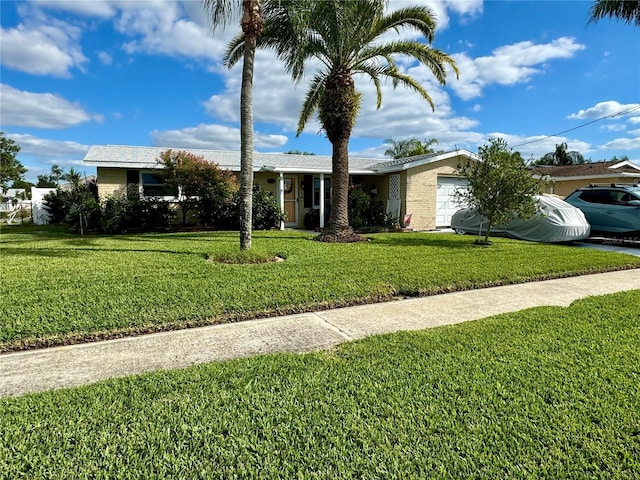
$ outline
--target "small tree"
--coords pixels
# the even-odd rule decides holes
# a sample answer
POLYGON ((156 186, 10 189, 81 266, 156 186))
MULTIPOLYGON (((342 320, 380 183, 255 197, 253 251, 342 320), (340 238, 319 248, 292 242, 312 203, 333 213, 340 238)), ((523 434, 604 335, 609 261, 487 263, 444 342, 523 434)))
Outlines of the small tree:
POLYGON ((0 189, 3 193, 7 190, 9 181, 20 181, 27 170, 16 157, 17 154, 20 150, 20 146, 18 145, 12 140, 5 137, 4 132, 0 132, 0 189))
POLYGON ((238 189, 234 175, 229 171, 220 169, 218 165, 185 151, 176 151, 168 150, 161 153, 158 163, 165 168, 162 172, 166 185, 178 193, 178 200, 182 213, 182 224, 186 225, 189 212, 199 207, 202 202, 206 202, 208 209, 226 203, 238 189))
POLYGON ((479 154, 480 160, 476 162, 470 162, 458 167, 460 174, 468 180, 468 187, 467 191, 461 190, 456 192, 456 200, 460 203, 476 209, 480 215, 485 216, 487 220, 484 243, 489 244, 490 227, 508 222, 513 215, 517 215, 521 218, 525 219, 533 217, 536 213, 536 203, 534 195, 541 193, 541 186, 539 181, 533 178, 528 170, 519 152, 510 151, 505 141, 501 139, 490 139, 489 144, 479 147, 479 154))

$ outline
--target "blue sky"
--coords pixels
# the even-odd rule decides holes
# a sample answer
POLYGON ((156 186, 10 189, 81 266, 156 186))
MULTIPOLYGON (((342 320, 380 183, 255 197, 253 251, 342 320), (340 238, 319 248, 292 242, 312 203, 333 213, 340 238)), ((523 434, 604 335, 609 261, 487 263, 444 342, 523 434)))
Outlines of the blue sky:
MULTIPOLYGON (((228 40, 240 30, 236 23, 212 37, 200 1, 46 0, 16 2, 1 0, 1 55, 0 128, 23 148, 17 158, 29 169, 28 180, 48 171, 53 163, 94 173, 80 162, 90 144, 144 145, 239 150, 239 109, 240 65, 227 72, 219 62, 228 40)), ((426 69, 402 62, 403 67, 426 87, 436 104, 435 112, 411 90, 384 85, 382 109, 376 111, 374 89, 366 78, 356 78, 356 87, 363 92, 363 107, 350 144, 351 155, 384 157, 385 138, 437 138, 441 149, 463 148, 474 151, 492 137, 502 137, 526 158, 543 156, 561 142, 595 161, 623 155, 640 162, 640 29, 611 19, 587 24, 590 1, 447 1, 391 0, 389 9, 424 2, 435 12, 439 26, 433 46, 453 55, 461 72, 458 80, 451 74, 445 87, 439 86, 426 69), (600 118, 629 111, 624 114, 579 127, 600 118)), ((307 83, 294 86, 281 66, 267 51, 258 53, 254 89, 254 111, 257 151, 280 152, 294 149, 329 155, 332 149, 315 121, 296 139, 295 128, 307 83)), ((414 38, 411 32, 401 32, 401 36, 414 38)), ((309 65, 309 79, 315 66, 309 65)))

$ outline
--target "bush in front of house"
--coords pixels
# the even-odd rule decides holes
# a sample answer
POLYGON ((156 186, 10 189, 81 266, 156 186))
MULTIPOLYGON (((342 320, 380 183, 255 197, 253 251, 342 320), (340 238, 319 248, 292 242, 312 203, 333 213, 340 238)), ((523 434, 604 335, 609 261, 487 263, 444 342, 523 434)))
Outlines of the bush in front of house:
POLYGON ((77 179, 64 188, 58 187, 55 191, 48 194, 44 197, 45 203, 44 207, 48 212, 50 219, 50 223, 68 226, 72 232, 80 232, 86 229, 97 229, 101 214, 100 203, 99 205, 97 184, 95 180, 83 182, 77 179))
POLYGON ((349 224, 356 230, 362 232, 373 232, 393 228, 397 221, 390 216, 386 214, 383 202, 374 198, 368 194, 359 186, 352 186, 349 192, 349 224))
MULTIPOLYGON (((220 229, 238 230, 240 227, 240 194, 238 190, 229 201, 216 206, 211 202, 207 203, 207 199, 202 199, 199 215, 200 221, 204 224, 220 229)), ((252 228, 255 230, 266 230, 279 227, 280 223, 286 219, 285 213, 280 208, 274 195, 269 192, 258 185, 254 185, 253 190, 253 205, 252 228)))
POLYGON ((122 233, 133 230, 139 231, 160 230, 170 227, 173 214, 169 202, 156 198, 141 198, 137 187, 130 187, 125 193, 113 195, 105 200, 102 205, 99 226, 99 230, 104 233, 122 233))

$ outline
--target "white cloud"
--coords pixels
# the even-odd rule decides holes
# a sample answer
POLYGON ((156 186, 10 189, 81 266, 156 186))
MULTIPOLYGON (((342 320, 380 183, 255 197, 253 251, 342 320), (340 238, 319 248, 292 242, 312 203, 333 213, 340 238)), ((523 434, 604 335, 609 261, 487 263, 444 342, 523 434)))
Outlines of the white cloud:
POLYGON ((27 127, 59 129, 94 120, 99 122, 103 120, 102 116, 89 114, 77 103, 73 103, 61 97, 48 93, 36 93, 18 90, 6 84, 0 84, 0 105, 2 113, 2 123, 6 125, 27 127))
POLYGON ((621 138, 615 139, 597 148, 600 149, 610 149, 631 150, 640 149, 640 136, 635 138, 621 138))
POLYGON ((76 161, 81 161, 88 150, 90 146, 71 141, 60 141, 44 139, 27 134, 11 133, 6 136, 12 139, 21 147, 20 154, 30 155, 35 157, 39 157, 61 159, 67 159, 72 158, 76 161))
POLYGON ((632 130, 626 132, 630 135, 631 135, 640 137, 640 129, 635 129, 637 130, 632 130))
POLYGON ((187 8, 188 18, 184 17, 185 12, 180 2, 157 1, 153 2, 127 2, 114 20, 115 27, 120 33, 132 39, 123 44, 123 49, 130 54, 141 53, 198 59, 218 63, 230 39, 238 33, 240 29, 239 24, 234 24, 212 36, 201 3, 197 2, 198 8, 189 3, 187 8))
POLYGON ((34 26, 27 26, 21 24, 14 28, 1 30, 0 34, 2 38, 0 49, 0 60, 5 67, 36 75, 50 75, 60 77, 69 77, 71 68, 83 69, 83 64, 87 61, 77 43, 80 35, 80 30, 76 27, 57 20, 50 19, 47 23, 34 26))
POLYGON ((32 0, 32 4, 54 10, 67 11, 86 16, 108 18, 114 15, 117 7, 120 2, 97 0, 88 1, 68 0, 32 0))
MULTIPOLYGON (((640 108, 640 104, 621 104, 616 101, 607 101, 598 103, 594 106, 569 115, 568 119, 593 119, 614 116, 620 112, 626 111, 630 109, 635 109, 632 111, 637 112, 640 108)), ((633 123, 640 121, 634 119, 639 117, 632 117, 629 121, 633 123)))
POLYGON ((512 85, 529 81, 535 75, 543 73, 549 60, 564 58, 570 58, 586 47, 575 42, 575 39, 568 37, 562 37, 545 44, 535 44, 530 41, 525 41, 500 47, 494 50, 491 56, 480 57, 473 59, 462 53, 452 55, 461 71, 459 80, 452 79, 451 87, 462 99, 467 100, 480 96, 484 87, 490 84, 512 85))
POLYGON ((628 122, 635 125, 636 124, 640 124, 640 116, 636 116, 634 117, 630 117, 628 120, 628 122))
POLYGON ((112 56, 108 53, 103 51, 99 52, 98 53, 98 58, 103 65, 107 65, 108 66, 112 64, 113 60, 112 56))
MULTIPOLYGON (((240 129, 236 128, 219 125, 209 125, 201 124, 195 127, 192 127, 176 130, 161 131, 157 130, 152 131, 151 135, 154 145, 158 146, 180 148, 193 148, 223 150, 239 150, 240 146, 240 129)), ((283 135, 276 135, 262 134, 256 131, 255 134, 255 146, 259 148, 273 148, 282 146, 287 143, 288 138, 283 135)))
MULTIPOLYGON (((55 10, 80 15, 89 19, 109 20, 113 22, 114 28, 128 39, 119 46, 130 55, 139 53, 196 59, 213 63, 219 70, 219 61, 229 40, 240 31, 239 20, 212 36, 209 31, 208 21, 201 2, 164 0, 131 1, 127 0, 96 0, 88 1, 66 0, 37 0, 19 9, 20 13, 29 23, 28 27, 19 26, 16 30, 23 29, 19 36, 14 33, 9 45, 15 53, 8 59, 18 65, 24 55, 24 50, 29 50, 25 45, 39 55, 29 65, 28 73, 34 73, 35 69, 45 70, 45 74, 68 75, 68 70, 86 60, 79 51, 80 28, 68 24, 64 24, 46 15, 45 10, 55 10), (67 35, 68 40, 65 44, 60 40, 44 42, 39 38, 52 29, 52 22, 57 22, 56 28, 67 35), (57 69, 50 67, 46 70, 45 65, 55 62, 57 69)), ((103 64, 109 64, 104 52, 98 55, 103 64)), ((4 48, 6 35, 3 30, 3 64, 5 55, 4 48)))
POLYGON ((603 130, 608 131, 622 131, 626 130, 626 126, 622 124, 613 124, 611 125, 602 125, 599 127, 603 130))

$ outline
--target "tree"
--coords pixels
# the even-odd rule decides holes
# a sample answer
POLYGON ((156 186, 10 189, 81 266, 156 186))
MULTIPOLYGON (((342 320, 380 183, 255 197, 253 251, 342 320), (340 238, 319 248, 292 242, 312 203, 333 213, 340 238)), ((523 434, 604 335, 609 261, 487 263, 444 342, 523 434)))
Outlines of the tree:
POLYGON ((636 26, 640 26, 640 0, 597 0, 591 5, 590 12, 589 22, 594 23, 606 17, 612 18, 616 18, 630 24, 635 23, 636 26))
POLYGON ((27 170, 16 157, 21 147, 13 140, 5 137, 4 132, 0 132, 0 190, 5 193, 11 181, 15 182, 23 180, 23 176, 27 170))
POLYGON ((567 151, 567 144, 564 142, 560 144, 557 144, 554 152, 550 152, 546 154, 538 160, 533 163, 535 165, 551 165, 555 166, 562 165, 575 165, 587 163, 582 154, 576 151, 567 151))
POLYGON ((458 203, 477 209, 478 213, 487 218, 484 243, 488 245, 491 226, 507 223, 514 214, 524 219, 530 218, 536 214, 536 202, 534 196, 542 191, 539 181, 533 178, 528 170, 519 152, 513 152, 509 150, 506 142, 501 139, 490 139, 489 144, 479 147, 479 161, 467 163, 458 167, 460 174, 468 180, 468 190, 457 190, 456 197, 458 203))
POLYGON ((299 155, 308 155, 312 156, 317 154, 314 153, 305 151, 295 150, 291 150, 289 151, 285 151, 284 154, 299 155))
POLYGON ((41 188, 52 188, 58 186, 61 180, 65 179, 65 174, 62 168, 56 164, 52 164, 49 175, 37 175, 37 183, 36 187, 41 188))
POLYGON ((241 250, 251 249, 253 174, 254 139, 252 100, 254 67, 256 42, 263 29, 262 4, 261 0, 204 0, 205 9, 209 14, 212 32, 219 27, 223 26, 242 9, 241 26, 245 40, 243 52, 243 65, 240 102, 241 160, 240 195, 241 199, 240 246, 241 250))
MULTIPOLYGON (((397 69, 396 54, 411 58, 427 66, 440 84, 445 84, 447 64, 458 75, 454 60, 444 53, 418 40, 389 40, 388 36, 405 28, 416 30, 429 42, 433 42, 436 25, 433 14, 427 7, 413 6, 385 14, 386 0, 343 0, 311 2, 304 0, 280 0, 272 5, 265 20, 265 28, 256 45, 274 50, 296 82, 303 78, 306 60, 317 59, 322 66, 312 79, 301 110, 297 131, 298 136, 316 111, 323 129, 332 145, 332 209, 327 232, 318 239, 329 241, 355 241, 360 239, 350 227, 348 216, 349 171, 348 166, 348 144, 361 105, 362 95, 355 89, 354 74, 367 75, 376 87, 378 109, 382 101, 381 79, 390 79, 394 87, 401 84, 416 91, 434 108, 433 102, 426 90, 412 77, 397 69)), ((232 66, 243 54, 244 38, 236 38, 229 46, 226 56, 227 63, 232 66)))
POLYGON ((165 182, 170 189, 178 193, 178 200, 182 213, 182 225, 186 225, 190 211, 197 208, 204 202, 210 208, 220 208, 221 205, 230 200, 232 195, 237 189, 235 177, 230 171, 220 169, 217 164, 209 162, 203 158, 185 151, 176 151, 168 150, 161 153, 158 162, 163 168, 162 173, 165 182))
POLYGON ((423 142, 415 138, 403 140, 396 140, 392 138, 385 140, 385 143, 390 144, 392 146, 385 151, 385 155, 394 159, 409 157, 419 155, 428 155, 436 153, 444 153, 440 150, 436 151, 432 146, 438 143, 437 139, 432 138, 423 142))

